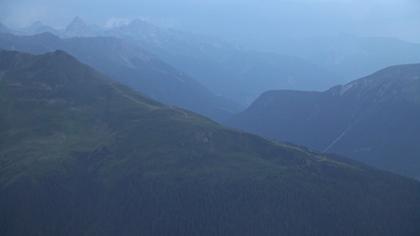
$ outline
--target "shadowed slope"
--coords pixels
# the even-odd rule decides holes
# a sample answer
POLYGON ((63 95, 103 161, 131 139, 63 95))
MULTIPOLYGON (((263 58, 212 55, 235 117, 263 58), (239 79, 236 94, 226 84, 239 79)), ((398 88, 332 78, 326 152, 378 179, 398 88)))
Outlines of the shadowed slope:
POLYGON ((360 79, 343 86, 338 86, 324 92, 271 91, 264 94, 249 108, 229 121, 230 125, 250 131, 268 137, 291 142, 322 151, 339 153, 370 164, 406 175, 420 178, 420 148, 418 144, 420 137, 420 65, 415 64, 389 67, 365 78, 360 79))

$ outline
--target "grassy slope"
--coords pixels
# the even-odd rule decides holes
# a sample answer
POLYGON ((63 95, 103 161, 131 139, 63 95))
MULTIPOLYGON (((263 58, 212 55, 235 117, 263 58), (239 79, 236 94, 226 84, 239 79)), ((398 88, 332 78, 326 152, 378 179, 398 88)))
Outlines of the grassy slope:
POLYGON ((420 232, 417 223, 420 218, 420 187, 416 182, 351 163, 318 155, 295 147, 272 143, 255 136, 226 129, 206 119, 184 110, 167 108, 104 78, 99 74, 62 52, 36 56, 11 52, 0 52, 0 59, 0 180, 0 234, 5 235, 255 235, 413 235, 420 232))

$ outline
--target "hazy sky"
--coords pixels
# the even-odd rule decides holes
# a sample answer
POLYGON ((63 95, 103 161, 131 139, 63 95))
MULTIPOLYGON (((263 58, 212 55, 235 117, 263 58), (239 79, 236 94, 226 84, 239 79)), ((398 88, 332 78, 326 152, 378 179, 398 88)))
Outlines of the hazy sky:
POLYGON ((407 40, 420 42, 420 0, 0 0, 0 21, 13 26, 23 26, 38 19, 54 26, 62 26, 69 22, 76 15, 80 16, 88 21, 103 25, 110 18, 131 18, 142 17, 161 24, 190 31, 209 34, 240 41, 256 41, 269 38, 274 39, 285 37, 306 37, 345 33, 350 34, 368 36, 391 36, 407 40))

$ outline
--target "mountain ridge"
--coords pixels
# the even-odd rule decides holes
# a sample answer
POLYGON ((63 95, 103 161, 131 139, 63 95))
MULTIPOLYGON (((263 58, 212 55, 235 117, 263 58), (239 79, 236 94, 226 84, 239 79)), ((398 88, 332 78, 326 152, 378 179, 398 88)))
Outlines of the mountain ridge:
POLYGON ((48 33, 31 36, 17 36, 5 34, 0 35, 0 48, 9 49, 16 49, 28 52, 37 53, 43 53, 57 49, 61 49, 69 52, 85 63, 90 65, 111 77, 135 89, 152 98, 164 103, 181 107, 203 114, 219 121, 226 119, 230 114, 238 109, 235 103, 221 97, 213 94, 205 87, 185 73, 179 71, 157 58, 152 54, 135 44, 119 39, 108 37, 71 38, 63 39, 48 33))
POLYGON ((229 125, 247 130, 264 136, 307 146, 316 150, 327 152, 335 152, 375 166, 402 174, 419 178, 417 155, 420 151, 416 147, 415 141, 417 137, 416 133, 420 128, 416 121, 420 116, 419 106, 420 102, 420 64, 408 64, 410 65, 392 66, 355 81, 343 86, 337 86, 323 92, 272 91, 263 94, 245 111, 239 114, 229 121, 229 125))
POLYGON ((140 95, 132 90, 113 81, 61 51, 36 56, 14 52, 0 51, 0 134, 0 197, 0 234, 5 235, 114 235, 118 234, 129 235, 184 235, 188 234, 211 235, 277 235, 281 234, 318 235, 354 234, 387 235, 415 235, 419 232, 420 186, 418 182, 343 160, 311 152, 294 146, 270 142, 257 136, 224 128, 216 123, 192 113, 162 105, 140 95))
POLYGON ((315 89, 319 90, 327 88, 334 84, 335 75, 328 70, 298 57, 274 53, 260 52, 242 48, 236 44, 209 36, 185 32, 179 30, 157 26, 147 21, 139 19, 135 19, 125 24, 121 24, 114 27, 102 27, 90 26, 84 23, 73 33, 62 32, 57 34, 65 38, 101 36, 112 37, 130 41, 142 47, 147 49, 162 60, 179 70, 187 73, 209 89, 213 93, 239 104, 243 107, 247 105, 261 93, 270 88, 286 88, 315 89), (254 81, 258 78, 258 84, 254 81))

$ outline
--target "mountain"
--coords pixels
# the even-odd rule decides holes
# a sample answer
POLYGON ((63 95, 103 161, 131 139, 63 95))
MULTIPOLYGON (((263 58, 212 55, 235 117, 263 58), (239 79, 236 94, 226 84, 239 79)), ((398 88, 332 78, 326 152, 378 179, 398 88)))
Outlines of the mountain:
POLYGON ((26 27, 18 30, 20 34, 25 35, 32 35, 44 33, 50 33, 56 35, 60 35, 60 30, 55 29, 45 24, 40 21, 37 21, 26 27))
POLYGON ((242 49, 230 43, 215 38, 188 33, 156 26, 145 21, 135 20, 129 23, 104 31, 105 35, 127 39, 137 42, 173 66, 190 74, 215 93, 233 100, 242 105, 247 105, 263 92, 269 89, 303 89, 320 90, 325 89, 337 83, 334 74, 323 68, 299 58, 271 53, 265 53, 242 49))
POLYGON ((4 34, 0 36, 0 48, 16 50, 39 54, 60 49, 70 53, 83 62, 106 74, 110 77, 131 87, 154 99, 167 104, 179 106, 207 116, 219 121, 227 119, 233 112, 238 111, 237 105, 219 96, 215 95, 195 80, 184 73, 178 71, 135 44, 123 40, 106 37, 73 38, 65 39, 61 39, 51 34, 43 34, 25 37, 4 34))
POLYGON ((420 230, 420 186, 418 182, 380 171, 343 159, 318 154, 289 145, 272 143, 256 136, 227 129, 207 119, 186 111, 165 106, 141 96, 137 93, 109 79, 61 51, 36 56, 12 51, 0 51, 0 164, 0 235, 16 235, 322 235, 417 235, 420 230))
POLYGON ((284 37, 274 45, 255 45, 251 47, 265 52, 245 49, 236 45, 216 38, 189 33, 177 30, 160 27, 143 20, 135 20, 131 22, 119 22, 102 27, 89 25, 77 17, 68 27, 67 33, 62 31, 55 33, 61 37, 77 37, 108 36, 131 40, 154 54, 180 71, 186 72, 217 95, 236 102, 243 107, 247 106, 265 91, 280 89, 322 91, 338 84, 347 83, 353 79, 365 76, 372 72, 391 65, 414 63, 420 62, 420 44, 407 42, 393 38, 379 37, 361 37, 349 35, 292 39, 284 37))
POLYGON ((415 64, 390 67, 366 77, 355 81, 343 86, 338 86, 324 92, 274 91, 265 93, 258 99, 245 111, 237 115, 229 121, 229 125, 279 140, 285 140, 321 151, 339 153, 381 168, 393 171, 401 174, 420 178, 420 148, 418 144, 420 137, 420 64, 415 64))
POLYGON ((93 25, 88 25, 84 20, 79 17, 75 17, 72 22, 68 25, 62 33, 61 33, 63 37, 91 37, 98 36, 99 33, 100 35, 101 28, 93 25))
POLYGON ((77 16, 67 27, 64 31, 56 32, 56 35, 64 38, 85 37, 115 37, 128 41, 146 49, 179 71, 182 71, 190 75, 216 95, 226 98, 244 107, 248 105, 262 93, 270 89, 292 89, 305 90, 305 89, 322 91, 340 82, 339 77, 328 68, 320 66, 313 62, 296 57, 273 53, 259 52, 245 49, 228 42, 213 37, 198 35, 168 28, 160 27, 146 21, 137 19, 130 22, 113 24, 101 27, 88 24, 77 16))
POLYGON ((399 39, 383 37, 361 37, 349 35, 339 35, 329 37, 302 39, 296 39, 276 43, 277 47, 276 51, 286 54, 300 57, 321 67, 328 68, 337 75, 337 79, 341 79, 337 84, 347 83, 355 78, 360 78, 380 69, 393 65, 415 63, 420 63, 420 44, 407 42, 399 39))

